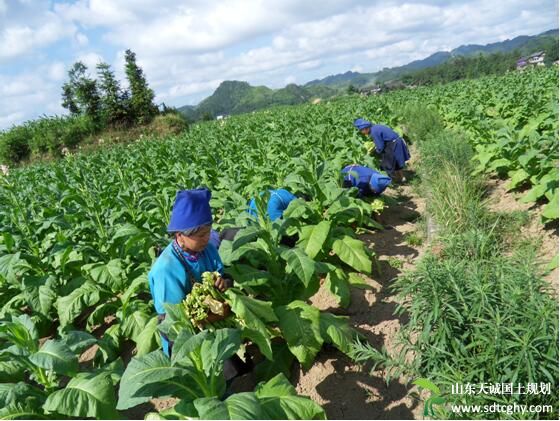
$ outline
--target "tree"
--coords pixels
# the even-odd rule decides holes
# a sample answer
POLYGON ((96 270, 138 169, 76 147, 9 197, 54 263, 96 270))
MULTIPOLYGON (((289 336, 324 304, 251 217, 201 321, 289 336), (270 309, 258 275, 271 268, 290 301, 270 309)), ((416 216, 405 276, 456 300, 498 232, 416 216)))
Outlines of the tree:
POLYGON ((101 113, 105 124, 112 126, 126 125, 129 121, 128 108, 129 94, 121 89, 119 81, 115 77, 113 72, 107 63, 99 63, 97 66, 99 88, 101 93, 101 113))
POLYGON ((100 116, 100 98, 97 87, 97 82, 89 77, 87 73, 87 68, 82 62, 78 61, 72 67, 68 73, 69 77, 69 81, 64 84, 62 88, 62 106, 70 111, 71 115, 85 115, 91 118, 95 121, 98 121, 100 116))
POLYGON ((347 89, 347 93, 350 94, 354 94, 359 92, 357 88, 352 84, 350 84, 347 89))
POLYGON ((149 87, 142 70, 136 63, 136 55, 129 48, 125 53, 125 72, 129 83, 131 96, 130 97, 130 108, 133 118, 137 123, 144 124, 150 121, 158 112, 157 106, 153 102, 155 94, 149 87))

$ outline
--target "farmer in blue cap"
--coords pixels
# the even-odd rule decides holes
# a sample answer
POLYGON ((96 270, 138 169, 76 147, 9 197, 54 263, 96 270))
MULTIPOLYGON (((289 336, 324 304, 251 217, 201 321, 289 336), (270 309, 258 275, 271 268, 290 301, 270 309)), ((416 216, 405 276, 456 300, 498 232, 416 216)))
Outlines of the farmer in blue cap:
MULTIPOLYGON (((282 217, 290 202, 297 198, 295 195, 284 189, 271 189, 267 207, 266 215, 271 221, 275 221, 282 217)), ((241 227, 231 227, 223 230, 219 235, 219 242, 226 240, 233 241, 238 232, 244 228, 241 227)), ((257 207, 256 198, 251 198, 247 211, 253 218, 257 219, 257 207)), ((290 247, 294 247, 296 238, 292 236, 283 235, 280 243, 290 247)), ((260 195, 264 195, 264 191, 260 195)))
MULTIPOLYGON (((282 217, 284 212, 288 207, 290 202, 297 198, 297 197, 285 189, 276 189, 274 190, 269 190, 270 194, 267 207, 267 214, 270 220, 274 221, 282 217)), ((257 216, 257 208, 255 198, 250 200, 248 212, 255 217, 257 216)))
POLYGON ((391 178, 367 167, 354 164, 343 168, 341 172, 343 175, 343 187, 347 188, 354 187, 358 188, 358 197, 377 196, 381 194, 391 182, 391 178))
POLYGON ((410 155, 406 143, 395 131, 388 127, 383 125, 373 125, 370 121, 359 118, 354 121, 354 125, 363 135, 371 137, 375 145, 376 152, 381 155, 381 169, 385 171, 398 182, 405 181, 402 171, 405 166, 406 161, 410 160, 410 155))
MULTIPOLYGON (((176 197, 167 231, 173 235, 173 240, 163 251, 153 265, 148 275, 150 289, 158 317, 161 321, 165 316, 164 303, 177 304, 183 301, 190 292, 195 282, 200 282, 202 273, 208 271, 217 271, 223 275, 223 265, 215 245, 210 241, 212 222, 212 214, 209 202, 211 197, 210 190, 200 189, 178 191, 176 197)), ((216 288, 223 291, 231 285, 231 280, 220 277, 215 284, 216 288)), ((170 357, 172 350, 172 343, 162 334, 163 352, 170 357)))

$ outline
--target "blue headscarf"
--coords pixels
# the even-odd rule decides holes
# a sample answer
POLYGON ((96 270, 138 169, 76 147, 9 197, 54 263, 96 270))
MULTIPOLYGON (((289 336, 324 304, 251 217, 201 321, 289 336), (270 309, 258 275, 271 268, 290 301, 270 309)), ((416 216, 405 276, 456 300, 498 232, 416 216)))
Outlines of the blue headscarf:
POLYGON ((361 130, 372 126, 372 123, 366 120, 359 118, 358 118, 353 123, 356 128, 356 129, 361 130))
POLYGON ((199 189, 187 190, 178 191, 176 197, 167 231, 170 232, 178 232, 183 231, 212 223, 212 215, 209 202, 211 197, 211 192, 203 187, 199 189))

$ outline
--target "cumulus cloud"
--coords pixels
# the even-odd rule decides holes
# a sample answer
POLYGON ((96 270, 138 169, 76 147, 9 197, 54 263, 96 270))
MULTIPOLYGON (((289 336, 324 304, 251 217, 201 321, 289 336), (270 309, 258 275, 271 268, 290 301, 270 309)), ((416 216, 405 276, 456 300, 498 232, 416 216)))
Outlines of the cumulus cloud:
POLYGON ((49 79, 56 82, 64 79, 66 75, 67 70, 63 62, 54 62, 48 66, 47 73, 49 79))
POLYGON ((76 30, 74 24, 65 21, 55 13, 48 9, 48 3, 30 0, 16 6, 12 4, 9 8, 5 2, 0 3, 0 63, 15 59, 29 54, 35 50, 45 47, 65 38, 73 35, 76 30))
POLYGON ((82 47, 87 45, 89 41, 88 37, 85 34, 81 33, 76 33, 75 38, 77 43, 82 47))
POLYGON ((18 111, 19 112, 10 113, 6 115, 0 115, 0 127, 5 128, 11 127, 13 125, 18 124, 22 121, 24 120, 25 116, 24 112, 18 111))
POLYGON ((551 0, 504 0, 499 3, 482 0, 409 0, 405 1, 355 0, 323 0, 319 5, 316 1, 286 0, 279 2, 260 0, 227 0, 209 3, 204 0, 75 0, 62 3, 31 0, 16 4, 0 0, 0 62, 9 63, 12 69, 9 74, 0 69, 0 92, 10 96, 12 105, 0 98, 0 122, 18 115, 40 114, 46 110, 60 110, 60 83, 73 61, 82 59, 93 75, 97 63, 108 59, 119 79, 124 82, 124 49, 131 48, 137 55, 137 59, 156 95, 156 100, 179 106, 196 101, 208 95, 224 80, 245 80, 251 83, 279 87, 291 82, 303 83, 309 80, 348 70, 370 72, 420 59, 441 50, 450 50, 464 44, 484 44, 524 34, 536 34, 557 26, 558 4, 551 0), (40 61, 18 72, 18 60, 32 59, 40 61), (30 89, 40 93, 31 99, 30 89))
POLYGON ((81 54, 77 56, 75 61, 79 61, 86 65, 88 68, 89 72, 93 75, 96 71, 95 69, 97 65, 98 64, 105 61, 103 57, 100 55, 96 53, 92 52, 89 53, 81 54))

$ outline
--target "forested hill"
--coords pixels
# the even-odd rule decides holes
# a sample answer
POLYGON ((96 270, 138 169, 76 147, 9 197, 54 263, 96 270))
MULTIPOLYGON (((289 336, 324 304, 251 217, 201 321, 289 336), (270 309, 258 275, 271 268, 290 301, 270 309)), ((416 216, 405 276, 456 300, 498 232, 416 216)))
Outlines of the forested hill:
POLYGON ((212 119, 219 115, 238 114, 277 105, 293 105, 309 101, 315 98, 326 98, 336 95, 338 91, 323 85, 308 87, 304 87, 294 84, 290 84, 283 88, 275 90, 264 86, 251 86, 247 82, 237 81, 223 81, 214 93, 196 106, 187 106, 177 109, 191 120, 206 119, 212 119))
POLYGON ((463 78, 476 77, 488 74, 500 74, 515 67, 515 63, 519 57, 543 50, 547 52, 547 64, 558 59, 558 29, 553 29, 534 36, 519 36, 512 39, 485 45, 463 45, 451 51, 443 51, 437 52, 424 59, 414 61, 403 66, 383 70, 373 73, 345 72, 309 82, 302 86, 290 84, 283 88, 274 90, 264 86, 254 86, 242 81, 223 81, 213 94, 202 101, 196 106, 179 107, 179 111, 191 120, 212 119, 220 115, 238 114, 277 105, 289 105, 307 102, 316 98, 324 99, 346 92, 351 88, 357 90, 365 87, 384 84, 388 85, 423 84, 442 83, 463 78))

